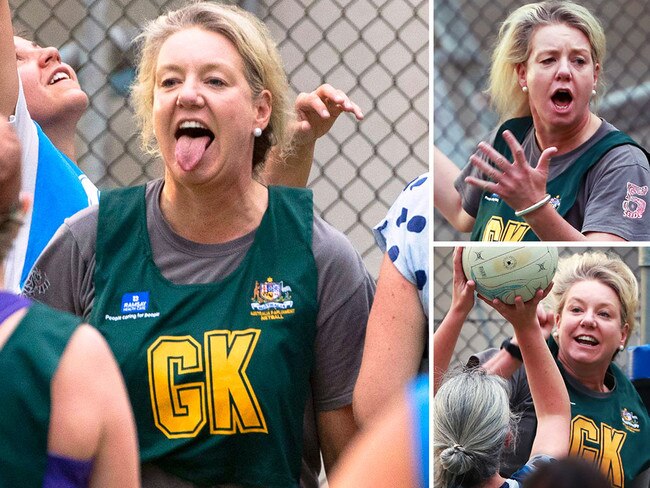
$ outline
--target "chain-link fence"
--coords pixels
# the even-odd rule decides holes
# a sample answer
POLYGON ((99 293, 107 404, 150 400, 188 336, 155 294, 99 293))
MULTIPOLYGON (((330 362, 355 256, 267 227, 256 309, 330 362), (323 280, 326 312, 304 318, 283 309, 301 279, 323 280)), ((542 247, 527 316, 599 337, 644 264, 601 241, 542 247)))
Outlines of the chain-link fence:
MULTIPOLYGON (((504 339, 513 335, 512 327, 494 310, 478 299, 462 329, 454 354, 454 363, 465 363, 471 354, 493 347, 499 347, 504 339)), ((648 342, 648 309, 650 302, 648 295, 648 276, 647 250, 641 251, 635 247, 597 248, 575 247, 558 247, 560 257, 591 250, 618 254, 631 269, 639 281, 640 291, 640 309, 636 322, 636 328, 627 345, 634 346, 648 342)), ((435 247, 433 261, 434 271, 432 275, 434 277, 433 324, 434 331, 439 326, 451 306, 452 289, 453 247, 435 247)), ((620 354, 617 362, 625 368, 628 354, 620 354)))
MULTIPOLYGON (((366 119, 359 124, 350 116, 341 116, 329 134, 319 140, 309 185, 314 191, 316 207, 326 220, 348 235, 372 272, 376 274, 381 258, 369 229, 378 222, 406 183, 428 169, 428 2, 424 0, 293 0, 261 1, 245 0, 241 6, 255 13, 268 25, 281 51, 292 90, 296 93, 310 91, 325 82, 343 90, 362 108, 366 119)), ((90 97, 90 106, 79 125, 78 164, 100 188, 140 184, 163 173, 160 161, 143 156, 127 98, 128 85, 133 75, 133 51, 130 43, 144 22, 182 3, 159 0, 10 0, 15 28, 31 36, 39 44, 60 47, 63 59, 77 69, 81 85, 90 97)))
MULTIPOLYGON (((527 2, 508 0, 434 0, 434 63, 433 67, 434 93, 434 141, 458 166, 464 166, 477 143, 497 124, 497 116, 488 106, 488 100, 484 94, 492 49, 500 25, 510 12, 527 2)), ((650 148, 650 45, 647 41, 650 22, 650 3, 645 0, 583 0, 576 2, 587 7, 602 22, 607 39, 607 53, 603 66, 607 90, 601 97, 597 110, 598 115, 629 134, 644 147, 650 148)), ((437 211, 434 239, 440 241, 467 240, 469 235, 457 233, 437 211)))

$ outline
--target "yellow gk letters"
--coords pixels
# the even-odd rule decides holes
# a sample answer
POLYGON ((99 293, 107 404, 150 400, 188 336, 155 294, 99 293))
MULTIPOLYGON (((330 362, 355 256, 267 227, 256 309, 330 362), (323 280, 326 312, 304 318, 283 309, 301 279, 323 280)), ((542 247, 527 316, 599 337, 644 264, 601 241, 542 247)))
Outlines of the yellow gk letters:
POLYGON ((196 436, 209 419, 210 434, 227 434, 257 432, 267 433, 267 427, 260 405, 246 374, 246 370, 255 349, 261 330, 248 329, 241 331, 210 331, 205 333, 203 348, 192 336, 161 336, 148 349, 148 364, 150 395, 155 425, 170 439, 196 436), (185 382, 182 375, 205 372, 205 381, 185 382))

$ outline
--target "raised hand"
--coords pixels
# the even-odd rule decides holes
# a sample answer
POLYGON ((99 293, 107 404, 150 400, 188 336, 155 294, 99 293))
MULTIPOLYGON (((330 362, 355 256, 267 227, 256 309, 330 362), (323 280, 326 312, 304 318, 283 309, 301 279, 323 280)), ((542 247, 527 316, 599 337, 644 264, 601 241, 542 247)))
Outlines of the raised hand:
POLYGON ((297 120, 294 130, 294 143, 314 141, 328 132, 340 114, 346 112, 354 114, 357 120, 362 120, 364 116, 359 106, 350 100, 346 93, 327 84, 323 84, 310 93, 300 93, 296 99, 295 108, 297 120))
POLYGON ((497 194, 515 211, 525 209, 544 198, 546 191, 546 185, 551 157, 557 152, 557 148, 553 147, 546 148, 542 153, 536 167, 532 167, 526 159, 523 149, 512 133, 507 130, 502 134, 514 157, 514 162, 510 163, 505 157, 486 142, 480 142, 477 149, 493 162, 494 167, 474 153, 470 158, 471 164, 487 176, 488 180, 468 176, 465 181, 488 192, 497 194))

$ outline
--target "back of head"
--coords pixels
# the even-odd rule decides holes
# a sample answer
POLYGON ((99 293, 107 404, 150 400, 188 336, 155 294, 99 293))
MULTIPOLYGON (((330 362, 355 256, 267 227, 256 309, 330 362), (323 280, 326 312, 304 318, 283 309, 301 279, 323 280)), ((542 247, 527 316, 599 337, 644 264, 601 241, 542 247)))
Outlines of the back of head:
MULTIPOLYGON (((542 2, 526 4, 512 12, 501 26, 493 53, 487 93, 493 106, 502 120, 530 115, 530 109, 527 96, 522 92, 516 71, 517 65, 527 61, 531 51, 531 39, 536 29, 541 26, 563 24, 580 30, 587 38, 591 46, 594 64, 599 63, 602 69, 606 48, 606 38, 601 24, 585 7, 569 1, 550 0, 542 2)), ((598 81, 599 87, 605 84, 601 75, 598 81)))
POLYGON ((569 457, 571 458, 564 458, 541 467, 530 475, 524 482, 524 488, 572 488, 581 486, 592 488, 610 488, 611 486, 607 479, 598 469, 595 465, 581 458, 569 457))
POLYGON ((507 388, 507 384, 502 378, 487 374, 483 369, 470 369, 462 372, 446 380, 440 387, 434 399, 433 419, 434 431, 434 486, 439 487, 463 486, 470 487, 491 477, 498 471, 500 455, 508 434, 516 432, 514 416, 510 412, 507 388))
POLYGON ((135 41, 139 43, 139 59, 137 77, 131 94, 136 117, 142 129, 143 148, 151 153, 158 154, 158 149, 154 137, 152 115, 156 64, 161 47, 168 38, 179 31, 195 27, 222 35, 232 42, 243 60, 245 77, 251 89, 252 95, 256 97, 265 89, 271 93, 272 105, 271 118, 261 137, 256 137, 253 158, 253 168, 263 163, 271 146, 277 144, 281 147, 285 146, 289 138, 287 127, 292 112, 289 100, 288 83, 281 58, 276 45, 265 25, 254 15, 236 6, 209 2, 194 2, 177 10, 168 12, 147 24, 135 41))
POLYGON ((621 323, 629 325, 628 341, 631 336, 635 325, 635 317, 639 303, 639 289, 637 280, 632 271, 622 260, 618 255, 599 251, 576 254, 559 260, 557 272, 554 277, 554 284, 551 295, 555 303, 554 307, 556 313, 560 313, 564 306, 570 288, 577 282, 588 280, 598 281, 612 288, 621 302, 621 323))

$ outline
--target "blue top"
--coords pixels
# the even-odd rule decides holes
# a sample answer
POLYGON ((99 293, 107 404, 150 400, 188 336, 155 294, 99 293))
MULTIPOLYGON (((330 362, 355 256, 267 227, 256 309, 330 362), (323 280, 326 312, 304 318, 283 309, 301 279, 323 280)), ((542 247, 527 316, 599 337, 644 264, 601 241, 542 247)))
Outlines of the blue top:
POLYGON ((420 375, 410 384, 407 390, 407 396, 412 427, 413 439, 412 438, 414 457, 417 471, 419 486, 425 487, 429 487, 429 453, 430 449, 429 438, 430 401, 429 380, 428 375, 420 375))
POLYGON ((35 121, 37 130, 39 146, 38 155, 38 165, 33 204, 31 225, 26 254, 20 280, 21 289, 34 263, 56 231, 66 218, 91 205, 98 202, 99 192, 82 171, 63 152, 57 149, 35 121))

